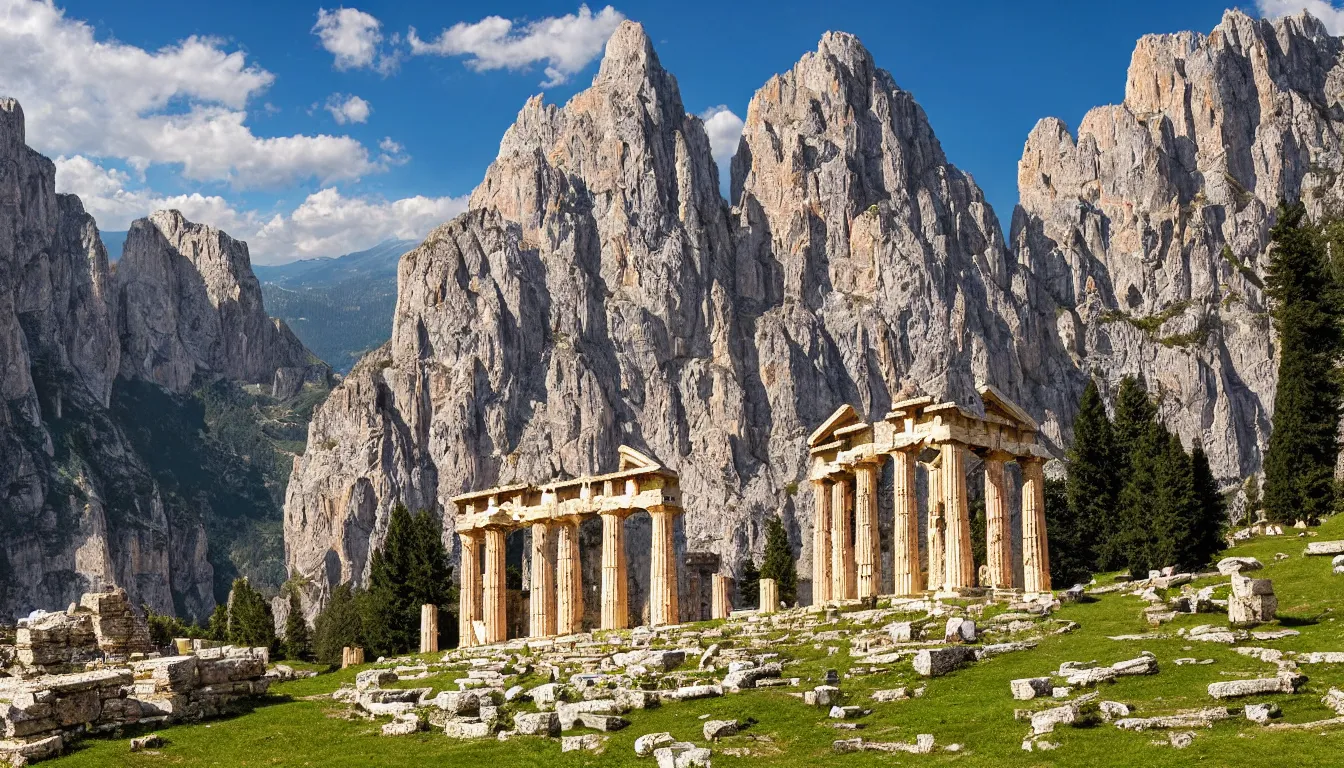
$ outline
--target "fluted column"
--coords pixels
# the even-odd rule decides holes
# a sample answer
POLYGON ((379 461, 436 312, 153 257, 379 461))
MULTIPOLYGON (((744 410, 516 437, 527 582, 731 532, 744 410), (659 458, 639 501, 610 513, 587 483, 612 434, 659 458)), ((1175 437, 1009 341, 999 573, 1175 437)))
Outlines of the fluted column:
POLYGON ((775 613, 778 611, 780 602, 778 585, 775 579, 767 578, 759 578, 759 613, 766 614, 775 613))
POLYGON ((980 586, 998 589, 1010 589, 1013 583, 1011 538, 1006 503, 1007 498, 1003 454, 994 453, 985 458, 986 555, 989 583, 980 586))
POLYGON ((916 487, 916 460, 912 451, 902 450, 891 454, 893 462, 894 516, 892 549, 894 578, 893 593, 902 596, 913 595, 923 589, 919 555, 919 528, 916 487))
POLYGON ((506 550, 505 543, 506 531, 498 528, 486 528, 485 533, 485 569, 483 598, 486 644, 500 643, 507 640, 506 585, 506 550))
POLYGON ((556 577, 556 631, 560 634, 574 634, 582 631, 582 621, 584 610, 584 602, 577 522, 570 520, 561 520, 556 525, 557 554, 556 577))
POLYGON ((928 474, 927 552, 928 568, 926 588, 932 590, 941 589, 944 581, 945 559, 945 542, 944 507, 941 459, 936 463, 930 466, 928 474))
POLYGON ((551 541, 551 527, 548 522, 540 521, 531 526, 532 539, 531 554, 530 612, 529 637, 547 637, 556 634, 556 609, 555 566, 551 541))
POLYGON ((482 587, 481 564, 481 547, 483 535, 478 529, 459 533, 461 548, 461 574, 459 590, 459 647, 470 647, 478 644, 474 626, 476 622, 481 620, 481 593, 482 587))
POLYGON ((438 609, 435 604, 422 604, 421 617, 420 648, 420 653, 438 652, 439 648, 438 609))
POLYGON ((958 443, 946 443, 941 446, 943 474, 942 479, 946 533, 946 564, 944 574, 944 590, 951 591, 975 586, 975 565, 972 551, 965 465, 966 447, 958 443))
POLYGON ((1051 588, 1049 565, 1048 541, 1045 518, 1043 461, 1035 456, 1019 460, 1023 477, 1022 499, 1024 590, 1029 593, 1049 592, 1051 588))
POLYGON ((831 483, 826 480, 813 480, 813 487, 815 502, 813 556, 813 605, 820 605, 831 600, 832 521, 831 500, 832 496, 831 483))
POLYGON ((855 471, 855 543, 854 547, 856 563, 856 594, 859 599, 876 596, 880 591, 880 530, 877 517, 877 494, 879 465, 874 461, 857 464, 855 471))
POLYGON ((832 486, 831 518, 832 522, 831 543, 832 560, 831 565, 832 586, 830 595, 833 600, 848 600, 856 598, 856 566, 852 531, 853 511, 853 482, 850 476, 844 475, 835 480, 832 486))
POLYGON ((627 563, 624 541, 624 525, 625 511, 601 513, 603 533, 602 548, 602 582, 601 629, 625 629, 628 625, 627 581, 627 563))
POLYGON ((674 523, 678 509, 651 509, 652 527, 650 589, 650 624, 654 626, 679 623, 677 575, 674 541, 674 523))
POLYGON ((727 619, 731 613, 732 607, 731 591, 732 585, 732 579, 724 574, 714 574, 712 578, 713 593, 712 598, 712 619, 727 619))

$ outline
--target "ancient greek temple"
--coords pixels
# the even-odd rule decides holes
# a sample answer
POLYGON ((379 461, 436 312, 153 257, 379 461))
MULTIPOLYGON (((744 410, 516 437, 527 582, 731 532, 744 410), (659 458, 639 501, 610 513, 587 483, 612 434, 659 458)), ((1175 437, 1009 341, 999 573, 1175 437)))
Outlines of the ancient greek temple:
POLYGON ((931 591, 946 595, 963 595, 977 586, 967 496, 968 453, 982 459, 985 483, 987 575, 980 588, 1014 589, 1013 540, 1007 506, 1005 463, 1016 461, 1021 469, 1023 592, 1048 593, 1050 586, 1042 465, 1051 454, 1035 440, 1039 425, 1023 410, 990 385, 978 389, 985 410, 982 417, 952 402, 935 403, 932 397, 919 397, 895 403, 881 422, 865 423, 851 405, 842 406, 808 438, 815 507, 813 553, 813 595, 815 604, 876 596, 882 582, 878 492, 882 463, 889 458, 894 466, 894 521, 891 540, 894 594, 905 596, 931 591), (928 480, 926 527, 927 574, 921 567, 919 510, 916 489, 917 465, 924 462, 928 480))
POLYGON ((618 471, 536 486, 524 484, 497 487, 452 497, 458 509, 456 528, 461 544, 460 641, 463 646, 498 643, 507 640, 505 548, 507 534, 517 529, 531 528, 531 575, 528 635, 535 638, 581 632, 584 603, 580 564, 579 523, 598 516, 602 522, 601 629, 625 629, 629 622, 624 520, 637 510, 647 510, 653 521, 649 605, 651 625, 673 624, 678 622, 678 580, 674 544, 674 519, 682 512, 677 473, 636 450, 621 445, 618 471))

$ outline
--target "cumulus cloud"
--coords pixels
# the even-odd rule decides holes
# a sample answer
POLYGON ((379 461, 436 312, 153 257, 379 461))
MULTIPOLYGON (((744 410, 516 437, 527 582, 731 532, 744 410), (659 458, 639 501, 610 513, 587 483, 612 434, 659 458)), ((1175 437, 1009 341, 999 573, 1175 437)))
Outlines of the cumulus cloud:
POLYGON ((743 120, 734 113, 725 105, 719 105, 708 109, 700 114, 710 141, 712 154, 716 162, 721 166, 726 166, 736 152, 744 125, 743 120))
POLYGON ((83 156, 57 158, 57 191, 78 194, 103 231, 126 230, 132 221, 159 209, 176 208, 192 221, 208 224, 248 242, 255 264, 281 263, 300 258, 330 257, 365 249, 391 238, 420 240, 432 229, 466 210, 467 197, 432 197, 418 196, 389 201, 375 196, 348 196, 331 186, 310 195, 293 210, 278 212, 240 210, 222 197, 198 194, 164 195, 147 188, 130 189, 131 175, 117 169, 105 167, 83 156))
MULTIPOLYGON (((334 56, 334 66, 340 70, 368 68, 387 73, 396 67, 398 57, 386 53, 381 46, 384 40, 381 23, 376 17, 357 9, 343 7, 335 10, 319 9, 317 21, 311 31, 318 36, 323 48, 334 56)), ((394 45, 399 39, 395 34, 391 41, 394 45)))
POLYGON ((366 123, 372 110, 369 102, 355 95, 345 96, 341 94, 333 94, 327 101, 325 107, 338 124, 357 123, 366 123))
POLYGON ((541 86, 551 87, 565 82, 600 55, 608 38, 626 17, 609 5, 595 14, 584 4, 577 13, 520 23, 497 16, 491 16, 474 23, 461 22, 441 31, 437 38, 427 41, 420 38, 413 27, 407 37, 412 55, 468 56, 466 65, 477 71, 501 69, 519 70, 538 62, 545 62, 544 71, 547 79, 541 86))
POLYGON ((1321 20, 1331 35, 1339 36, 1344 34, 1344 9, 1338 7, 1327 0, 1256 0, 1256 6, 1263 17, 1273 19, 1292 14, 1305 10, 1321 20))
POLYGON ((46 154, 124 159, 131 168, 141 171, 154 164, 179 164, 187 178, 230 182, 239 186, 263 186, 314 178, 325 182, 355 178, 382 168, 362 144, 348 137, 322 135, 267 138, 256 136, 246 122, 246 104, 273 83, 275 75, 247 61, 242 51, 226 51, 222 40, 194 36, 152 52, 112 40, 96 40, 93 28, 42 0, 0 0, 0 81, 7 95, 19 98, 27 117, 29 143, 46 154))

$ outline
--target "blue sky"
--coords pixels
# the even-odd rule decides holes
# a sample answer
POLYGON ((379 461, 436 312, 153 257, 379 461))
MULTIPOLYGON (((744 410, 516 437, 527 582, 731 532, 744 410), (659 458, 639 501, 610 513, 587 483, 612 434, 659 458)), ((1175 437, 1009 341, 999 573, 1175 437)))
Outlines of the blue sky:
MULTIPOLYGON (((346 7, 282 0, 220 3, 0 0, 0 94, 19 97, 29 117, 28 143, 58 161, 58 188, 79 193, 104 229, 116 230, 155 207, 170 205, 249 240, 258 264, 345 253, 393 236, 417 237, 458 211, 497 151, 499 139, 529 95, 544 91, 548 101, 563 102, 591 81, 605 36, 621 17, 643 22, 665 67, 678 77, 686 109, 700 114, 721 106, 741 116, 754 92, 773 74, 786 70, 831 28, 856 33, 883 67, 923 105, 951 161, 977 178, 1006 228, 1016 199, 1016 163, 1028 132, 1039 118, 1055 115, 1074 127, 1089 107, 1121 101, 1130 53, 1141 34, 1212 29, 1229 4, 1199 0, 1086 3, 1030 2, 716 2, 578 4, 574 2, 362 2, 346 7)), ((1324 0, 1254 0, 1240 4, 1251 15, 1278 15, 1308 6, 1337 33, 1344 31, 1344 15, 1324 0)), ((730 140, 734 118, 724 114, 713 124, 730 140)))

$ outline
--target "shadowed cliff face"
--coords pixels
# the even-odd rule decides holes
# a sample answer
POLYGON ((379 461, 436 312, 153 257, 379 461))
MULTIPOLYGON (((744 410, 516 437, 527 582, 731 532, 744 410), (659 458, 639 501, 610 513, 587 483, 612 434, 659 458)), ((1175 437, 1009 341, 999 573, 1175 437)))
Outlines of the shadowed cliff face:
MULTIPOLYGON (((681 473, 686 509, 683 546, 720 553, 730 571, 760 548, 765 515, 783 512, 808 572, 812 502, 802 438, 842 402, 880 418, 895 399, 915 391, 974 405, 974 385, 991 382, 1041 422, 1043 441, 1061 456, 1086 375, 1096 370, 1108 388, 1128 373, 1142 373, 1162 399, 1162 414, 1187 442, 1203 440, 1217 472, 1228 483, 1259 467, 1273 392, 1272 342, 1259 285, 1274 201, 1302 194, 1318 210, 1338 195, 1339 43, 1308 16, 1264 23, 1231 11, 1212 34, 1145 38, 1136 49, 1124 105, 1091 111, 1074 139, 1058 120, 1043 120, 1026 141, 1009 244, 975 182, 948 162, 922 110, 849 34, 829 33, 790 70, 769 80, 751 101, 733 170, 731 207, 718 198, 716 172, 701 123, 684 112, 674 78, 663 70, 640 26, 628 22, 614 34, 594 84, 562 106, 527 102, 464 213, 402 259, 393 340, 361 362, 314 417, 307 454, 296 463, 286 506, 286 548, 291 575, 311 577, 310 610, 338 580, 361 581, 395 503, 455 512, 448 498, 462 490, 612 469, 620 443, 638 445, 681 473)), ((889 509, 889 478, 879 498, 889 509)))

